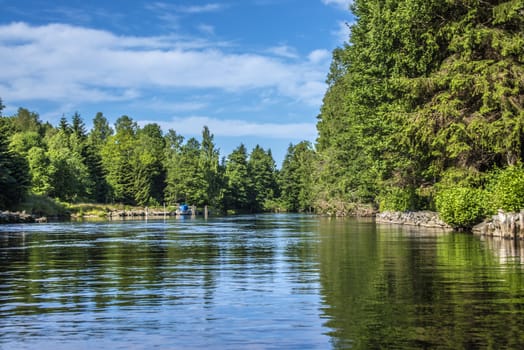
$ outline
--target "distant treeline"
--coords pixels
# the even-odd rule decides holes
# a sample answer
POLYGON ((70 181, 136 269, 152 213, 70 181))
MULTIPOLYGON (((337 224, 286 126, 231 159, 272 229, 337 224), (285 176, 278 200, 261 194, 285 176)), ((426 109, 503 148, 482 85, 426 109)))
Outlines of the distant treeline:
POLYGON ((199 206, 209 205, 221 211, 256 212, 267 210, 298 210, 295 199, 301 191, 301 184, 294 181, 294 175, 300 167, 294 154, 294 150, 302 147, 311 148, 301 143, 290 147, 281 171, 277 170, 271 151, 257 146, 249 153, 242 144, 225 158, 219 160, 219 152, 214 143, 213 136, 207 127, 203 128, 201 141, 191 138, 186 141, 172 129, 164 133, 157 124, 150 124, 140 127, 129 117, 124 115, 117 120, 113 129, 101 112, 93 118, 93 127, 88 132, 80 115, 76 112, 69 121, 63 117, 57 126, 41 122, 37 113, 20 108, 14 116, 0 117, 0 209, 12 209, 29 193, 46 196, 68 202, 121 203, 131 205, 150 206, 183 203, 199 206))

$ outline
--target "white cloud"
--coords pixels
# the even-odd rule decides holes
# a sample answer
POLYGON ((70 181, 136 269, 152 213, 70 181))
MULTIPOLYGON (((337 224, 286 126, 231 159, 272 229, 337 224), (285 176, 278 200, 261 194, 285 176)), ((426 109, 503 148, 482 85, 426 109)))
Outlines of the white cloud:
POLYGON ((146 9, 160 12, 172 11, 180 13, 191 14, 205 13, 212 12, 216 12, 226 8, 226 4, 214 3, 210 3, 202 5, 190 5, 186 6, 178 5, 167 2, 155 2, 146 4, 146 9))
POLYGON ((333 5, 345 10, 349 10, 350 5, 353 3, 353 0, 322 0, 322 4, 323 3, 327 5, 333 5))
POLYGON ((218 11, 224 8, 226 6, 225 5, 217 3, 209 3, 204 5, 184 6, 177 6, 176 9, 181 12, 186 13, 193 14, 197 13, 214 12, 218 11))
POLYGON ((328 63, 318 61, 324 56, 323 51, 313 51, 307 59, 287 61, 282 57, 249 53, 228 53, 225 46, 202 40, 189 40, 173 36, 149 37, 118 36, 110 32, 60 24, 33 26, 23 23, 0 26, 0 66, 9 68, 0 70, 0 96, 7 101, 23 101, 39 99, 61 102, 68 101, 86 102, 123 100, 135 98, 145 90, 160 89, 165 92, 175 89, 217 89, 225 91, 242 93, 250 89, 275 89, 281 96, 318 106, 325 91, 324 81, 328 63))
POLYGON ((246 137, 253 136, 277 139, 293 140, 314 139, 316 135, 316 127, 314 123, 291 123, 285 124, 252 122, 243 120, 222 120, 200 116, 192 116, 186 118, 176 117, 169 121, 149 121, 145 120, 137 122, 142 126, 149 123, 156 123, 160 125, 163 130, 174 129, 180 134, 185 135, 200 135, 204 126, 208 126, 215 136, 236 137, 246 137))
POLYGON ((291 58, 293 59, 298 58, 298 55, 295 49, 295 48, 285 45, 280 45, 278 46, 270 48, 266 51, 277 56, 283 57, 286 58, 291 58))
POLYGON ((322 50, 324 49, 320 50, 316 50, 312 51, 308 56, 308 59, 313 63, 319 63, 325 61, 325 60, 330 58, 330 52, 327 50, 322 50))

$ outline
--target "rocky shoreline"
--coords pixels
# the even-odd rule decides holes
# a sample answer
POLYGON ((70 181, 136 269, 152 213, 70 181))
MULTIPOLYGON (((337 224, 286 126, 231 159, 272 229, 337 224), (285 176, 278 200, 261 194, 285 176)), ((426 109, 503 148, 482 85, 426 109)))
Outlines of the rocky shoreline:
POLYGON ((20 212, 0 211, 0 224, 19 223, 25 223, 44 222, 48 221, 46 217, 39 217, 35 215, 28 214, 24 211, 20 212))
MULTIPOLYGON (((524 209, 519 213, 507 213, 502 211, 481 223, 475 226, 471 230, 473 234, 492 237, 498 237, 507 239, 524 240, 524 209)), ((440 219, 438 213, 431 211, 399 212, 386 211, 374 214, 376 223, 384 223, 402 225, 425 227, 430 228, 453 229, 448 225, 440 219)), ((118 210, 108 211, 106 215, 107 219, 142 217, 161 217, 178 215, 174 212, 158 210, 146 210, 135 209, 133 210, 118 210)), ((47 222, 47 217, 29 214, 24 211, 18 212, 4 211, 0 211, 0 224, 29 223, 47 222)))
POLYGON ((440 219, 438 213, 430 211, 402 212, 398 212, 384 211, 386 212, 377 213, 375 217, 376 222, 381 223, 386 223, 403 225, 418 226, 423 227, 434 228, 451 229, 452 227, 448 225, 440 219))
POLYGON ((520 240, 524 239, 524 210, 521 210, 520 213, 507 213, 501 210, 497 214, 492 216, 491 218, 473 227, 472 232, 479 235, 504 238, 507 239, 513 239, 520 240))

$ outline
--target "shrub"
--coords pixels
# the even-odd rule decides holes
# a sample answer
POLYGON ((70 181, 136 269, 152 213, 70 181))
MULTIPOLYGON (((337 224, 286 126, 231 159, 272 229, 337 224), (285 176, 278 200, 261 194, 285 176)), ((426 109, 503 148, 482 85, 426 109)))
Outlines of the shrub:
POLYGON ((511 166, 501 170, 497 170, 493 172, 487 187, 489 194, 490 209, 493 213, 500 209, 507 211, 517 212, 524 208, 524 169, 521 164, 517 166, 511 166))
POLYGON ((449 187, 439 191, 436 196, 436 204, 437 210, 442 220, 448 224, 456 228, 469 228, 482 221, 487 213, 485 207, 486 194, 484 190, 478 188, 464 187, 449 187))
POLYGON ((413 188, 408 188, 390 187, 383 190, 379 197, 379 210, 383 212, 384 211, 403 211, 416 210, 417 208, 418 196, 413 188))

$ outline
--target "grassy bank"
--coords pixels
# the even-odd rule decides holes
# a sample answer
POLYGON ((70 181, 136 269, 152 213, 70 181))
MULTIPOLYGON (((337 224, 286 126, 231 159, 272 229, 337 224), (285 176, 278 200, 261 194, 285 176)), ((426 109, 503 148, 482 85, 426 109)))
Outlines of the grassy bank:
MULTIPOLYGON (((137 212, 146 209, 142 207, 119 204, 82 203, 70 203, 64 202, 45 196, 30 194, 26 198, 21 204, 14 208, 10 208, 10 211, 26 212, 37 217, 72 218, 107 218, 111 212, 124 211, 133 211, 137 212)), ((165 209, 162 207, 148 207, 149 212, 161 212, 165 209)), ((166 207, 165 211, 175 211, 176 207, 166 207)))

